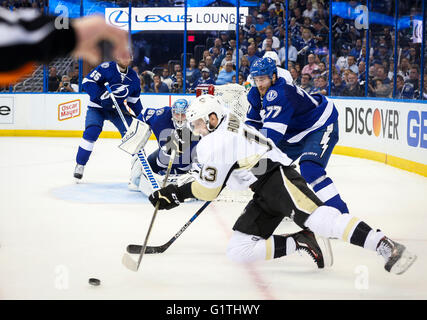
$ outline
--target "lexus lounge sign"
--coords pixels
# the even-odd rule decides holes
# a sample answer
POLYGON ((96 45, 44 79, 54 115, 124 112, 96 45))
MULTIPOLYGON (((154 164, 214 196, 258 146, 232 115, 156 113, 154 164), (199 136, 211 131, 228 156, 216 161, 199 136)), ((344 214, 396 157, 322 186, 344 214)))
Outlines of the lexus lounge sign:
MULTIPOLYGON (((131 30, 134 31, 173 31, 183 31, 185 18, 184 12, 184 8, 171 8, 131 8, 131 30)), ((237 9, 234 7, 191 7, 187 9, 187 30, 198 31, 205 31, 210 30, 214 31, 227 30, 235 30, 236 25, 237 9)), ((107 23, 128 31, 129 17, 129 8, 105 8, 105 18, 107 23)), ((245 18, 249 13, 248 7, 241 7, 239 10, 241 24, 245 24, 245 18)))

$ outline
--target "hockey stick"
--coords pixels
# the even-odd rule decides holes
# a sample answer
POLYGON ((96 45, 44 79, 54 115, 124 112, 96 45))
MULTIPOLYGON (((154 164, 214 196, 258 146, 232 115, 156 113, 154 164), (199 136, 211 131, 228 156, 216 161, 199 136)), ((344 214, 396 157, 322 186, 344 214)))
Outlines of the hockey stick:
MULTIPOLYGON (((168 242, 162 245, 158 246, 147 246, 145 249, 145 253, 148 254, 155 254, 162 253, 168 249, 171 245, 188 227, 204 210, 211 202, 212 201, 208 201, 203 204, 203 205, 184 225, 168 242)), ((142 250, 143 246, 134 244, 131 244, 127 246, 127 252, 131 254, 139 254, 142 250)))
MULTIPOLYGON (((141 164, 145 174, 150 182, 152 187, 153 192, 159 189, 160 189, 160 187, 157 181, 154 176, 153 172, 150 165, 144 152, 142 148, 137 154, 139 160, 141 164)), ((111 89, 108 82, 105 82, 105 86, 110 95, 110 97, 112 100, 115 107, 126 129, 126 131, 129 131, 129 126, 126 121, 124 117, 123 113, 119 106, 111 89)), ((132 116, 130 113, 128 115, 132 116)))
MULTIPOLYGON (((148 239, 151 233, 152 228, 159 209, 160 201, 159 199, 156 204, 154 212, 151 220, 150 225, 145 238, 144 243, 140 252, 139 257, 137 261, 133 260, 129 254, 125 252, 122 259, 122 263, 129 269, 136 272, 139 269, 143 255, 147 246, 148 239)), ((172 151, 164 181, 162 187, 165 187, 175 158, 176 152, 175 148, 172 151)))

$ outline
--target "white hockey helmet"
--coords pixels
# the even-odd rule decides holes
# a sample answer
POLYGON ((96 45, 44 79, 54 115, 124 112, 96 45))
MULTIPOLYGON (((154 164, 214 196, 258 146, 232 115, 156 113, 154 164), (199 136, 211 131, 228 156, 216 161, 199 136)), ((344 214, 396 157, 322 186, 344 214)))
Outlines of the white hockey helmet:
POLYGON ((211 132, 217 128, 211 128, 209 124, 209 116, 213 113, 218 117, 218 125, 225 115, 225 111, 222 100, 215 96, 208 94, 203 94, 198 97, 191 102, 186 112, 186 116, 187 122, 192 132, 196 135, 200 133, 194 131, 194 121, 201 119, 206 125, 207 129, 211 132))
POLYGON ((268 57, 274 60, 276 64, 276 66, 281 66, 280 60, 277 53, 273 51, 266 51, 263 57, 264 58, 268 57))

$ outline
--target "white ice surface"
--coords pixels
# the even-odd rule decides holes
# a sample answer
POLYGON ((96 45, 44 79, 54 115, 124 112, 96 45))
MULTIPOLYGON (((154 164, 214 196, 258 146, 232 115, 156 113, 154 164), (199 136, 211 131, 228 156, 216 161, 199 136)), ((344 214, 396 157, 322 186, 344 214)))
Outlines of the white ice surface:
MULTIPOLYGON (((228 261, 225 252, 232 226, 244 207, 241 203, 215 203, 209 206, 165 253, 158 255, 144 255, 140 270, 136 273, 127 270, 120 262, 127 244, 143 242, 154 209, 143 195, 127 191, 126 184, 130 169, 130 156, 117 148, 118 140, 101 138, 96 144, 91 158, 86 167, 82 184, 75 184, 72 177, 79 138, 19 138, 1 137, 0 142, 0 299, 258 299, 427 299, 427 179, 377 162, 333 155, 327 169, 349 207, 350 211, 374 228, 379 228, 393 239, 401 242, 418 255, 418 259, 408 272, 400 276, 389 274, 383 268, 383 259, 374 253, 336 240, 332 241, 335 263, 331 269, 317 270, 313 262, 306 256, 297 254, 279 259, 243 266, 228 261), (88 284, 89 277, 101 278, 102 285, 94 288, 88 284)), ((182 205, 171 211, 159 212, 149 241, 150 245, 159 245, 168 241, 195 212, 202 204, 197 202, 182 205)), ((299 229, 287 221, 279 226, 277 233, 290 232, 299 229)))

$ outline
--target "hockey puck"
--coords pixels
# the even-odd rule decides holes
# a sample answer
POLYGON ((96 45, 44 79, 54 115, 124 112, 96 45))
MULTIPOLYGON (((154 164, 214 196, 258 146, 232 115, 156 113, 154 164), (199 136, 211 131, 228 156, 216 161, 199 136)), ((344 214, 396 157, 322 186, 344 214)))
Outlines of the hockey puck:
POLYGON ((101 282, 99 279, 94 278, 90 278, 89 280, 89 284, 95 286, 99 286, 101 282))

